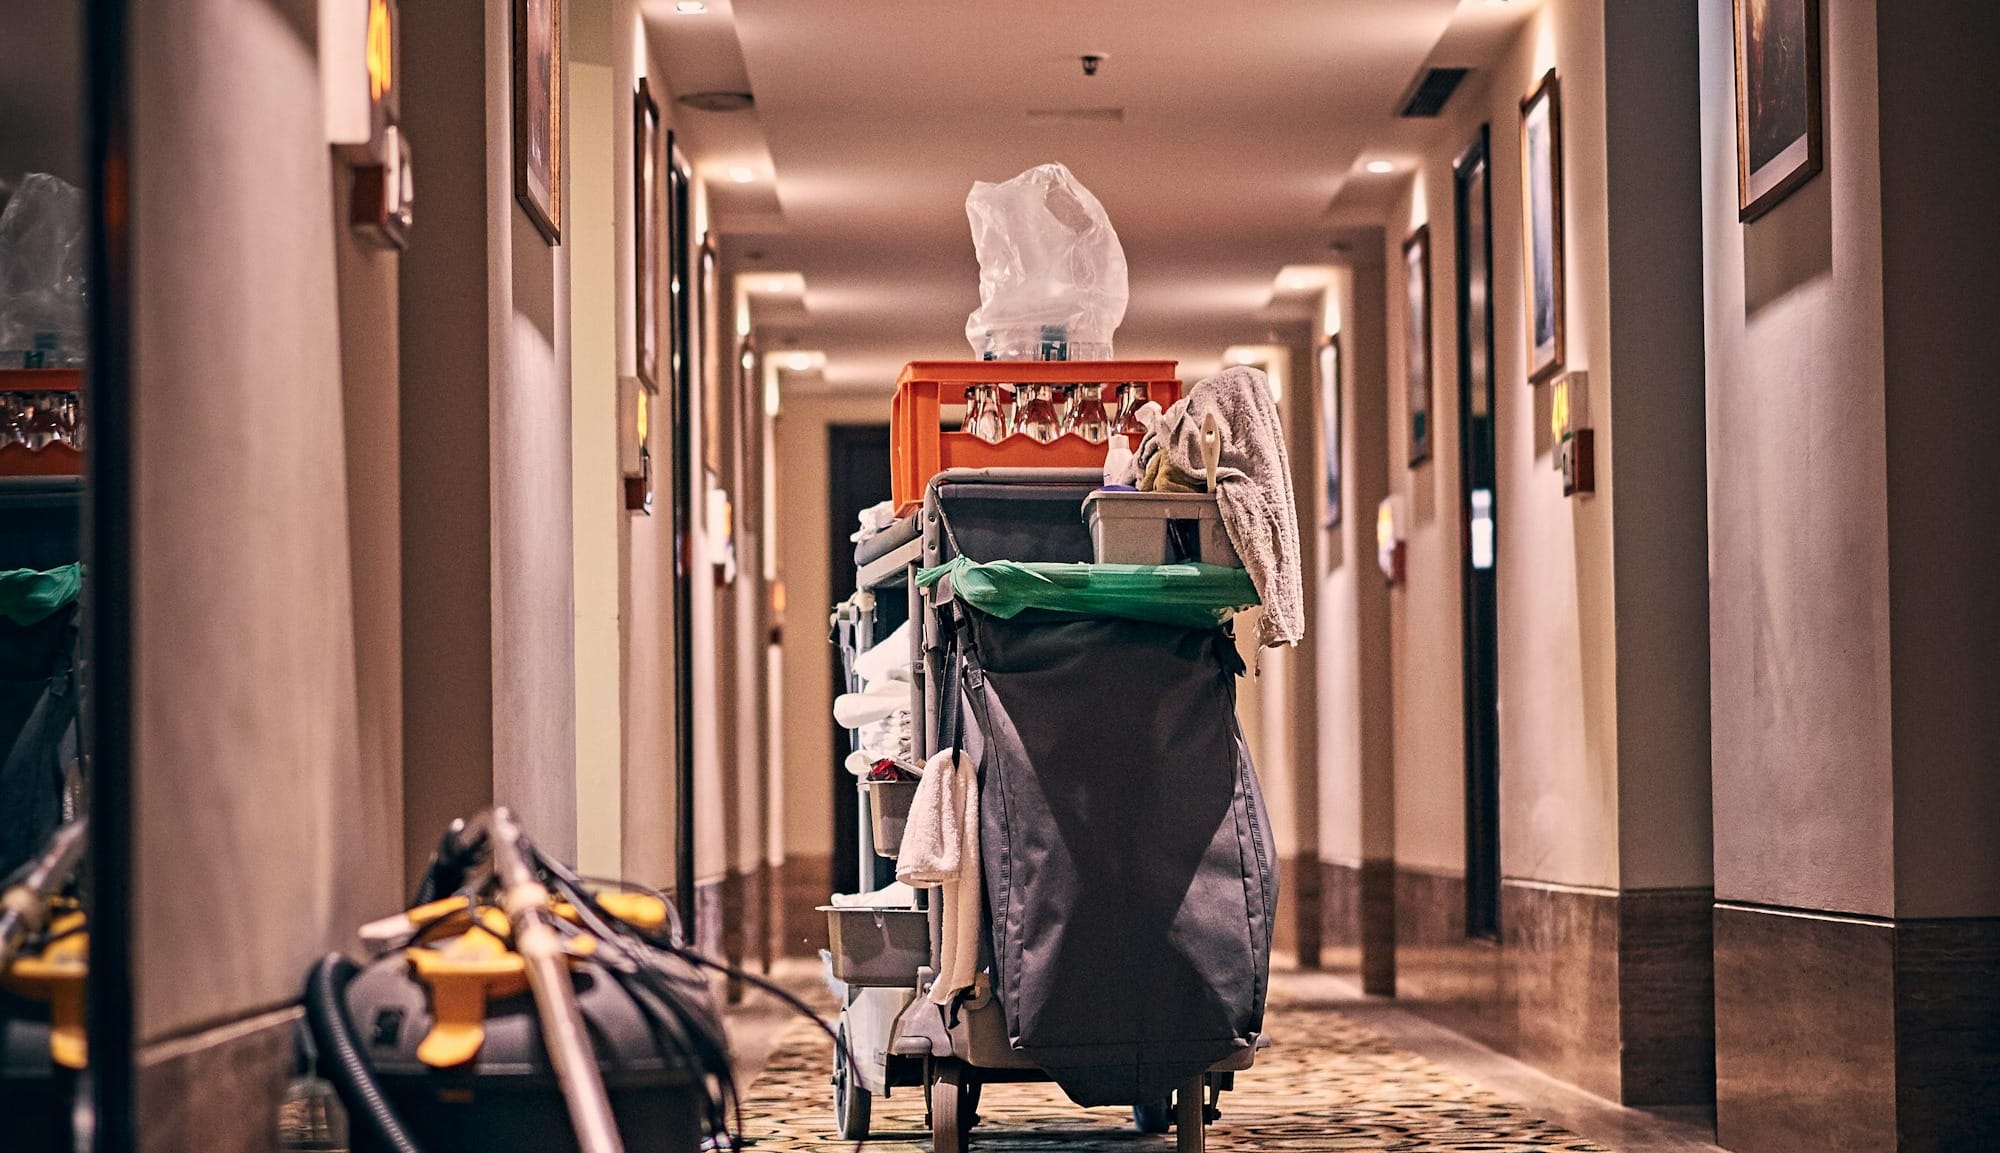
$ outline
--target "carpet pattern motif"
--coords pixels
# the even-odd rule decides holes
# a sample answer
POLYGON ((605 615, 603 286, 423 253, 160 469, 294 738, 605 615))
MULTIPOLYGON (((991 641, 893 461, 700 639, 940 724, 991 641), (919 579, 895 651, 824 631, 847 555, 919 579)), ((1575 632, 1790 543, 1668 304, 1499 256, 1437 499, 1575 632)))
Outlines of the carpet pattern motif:
MULTIPOLYGON (((1609 1153, 1605 1148, 1560 1128, 1389 1042, 1328 1006, 1285 996, 1281 987, 1274 994, 1268 1022, 1275 1043, 1221 1100, 1221 1118, 1209 1131, 1207 1147, 1219 1153, 1235 1150, 1336 1151, 1363 1150, 1405 1153, 1532 1153, 1549 1150, 1609 1153)), ((1078 1109, 1051 1084, 986 1086, 970 1147, 1001 1153, 1102 1150, 1151 1153, 1173 1149, 1173 1137, 1138 1134, 1126 1109, 1078 1109)), ((830 1084, 832 1046, 824 1035, 803 1022, 790 1031, 745 1096, 745 1134, 767 1153, 854 1149, 835 1134, 830 1084)), ((921 1090, 911 1088, 874 1102, 873 1134, 866 1148, 884 1153, 929 1153, 921 1090)))

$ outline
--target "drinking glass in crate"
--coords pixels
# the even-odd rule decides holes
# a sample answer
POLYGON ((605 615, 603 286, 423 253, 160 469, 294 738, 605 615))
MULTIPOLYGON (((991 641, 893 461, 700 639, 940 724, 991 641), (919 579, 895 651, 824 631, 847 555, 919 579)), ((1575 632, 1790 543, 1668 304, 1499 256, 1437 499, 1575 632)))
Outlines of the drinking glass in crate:
POLYGON ((965 429, 980 440, 996 445, 1004 440, 1008 434, 1007 423, 1000 409, 997 386, 981 385, 970 390, 970 401, 965 429))
POLYGON ((1038 443, 1047 444, 1061 436, 1061 421, 1052 398, 1050 385, 1032 385, 1026 387, 1026 398, 1017 402, 1016 429, 1038 443))
POLYGON ((1068 430, 1092 445, 1105 443, 1110 434, 1110 422, 1102 400, 1102 386, 1098 384, 1083 384, 1076 387, 1074 399, 1068 415, 1068 430))

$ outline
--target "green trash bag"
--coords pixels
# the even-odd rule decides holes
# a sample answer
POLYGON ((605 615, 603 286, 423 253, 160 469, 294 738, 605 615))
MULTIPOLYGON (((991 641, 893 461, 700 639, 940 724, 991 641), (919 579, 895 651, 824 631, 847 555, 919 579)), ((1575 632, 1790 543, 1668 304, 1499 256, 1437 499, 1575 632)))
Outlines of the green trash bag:
POLYGON ((1112 617, 1187 628, 1216 627, 1228 621, 1237 610, 1261 603, 1246 570, 1198 563, 1151 565, 1060 563, 977 562, 961 557, 919 573, 919 585, 928 588, 949 575, 953 596, 992 616, 1010 620, 1026 610, 1040 610, 1082 617, 1112 617))
POLYGON ((79 597, 82 581, 82 567, 79 562, 49 570, 16 569, 0 571, 0 617, 20 626, 31 626, 65 608, 79 597))

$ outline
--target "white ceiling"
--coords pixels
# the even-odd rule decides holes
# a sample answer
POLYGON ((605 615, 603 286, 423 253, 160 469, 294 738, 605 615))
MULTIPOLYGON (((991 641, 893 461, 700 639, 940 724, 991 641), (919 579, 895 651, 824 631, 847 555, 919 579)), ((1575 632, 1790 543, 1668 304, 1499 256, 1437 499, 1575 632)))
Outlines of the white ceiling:
POLYGON ((1360 163, 1403 147, 1420 126, 1394 120, 1396 103, 1428 58, 1467 51, 1468 35, 1515 21, 1528 2, 1501 6, 1489 0, 863 0, 715 0, 703 16, 683 16, 659 0, 647 7, 654 40, 676 94, 745 84, 756 94, 754 114, 675 113, 698 164, 709 177, 731 266, 802 271, 808 286, 803 319, 794 308, 773 343, 826 351, 830 383, 886 386, 908 358, 969 356, 963 321, 977 302, 977 273, 963 203, 974 180, 1003 180, 1039 162, 1062 161, 1103 201, 1128 255, 1132 300, 1116 342, 1119 356, 1178 358, 1189 373, 1213 369, 1226 345, 1266 339, 1273 321, 1301 314, 1272 303, 1272 282, 1281 265, 1322 262, 1351 212, 1334 215, 1334 201, 1376 203, 1407 174, 1367 175, 1360 163), (1123 109, 1122 123, 1030 123, 1029 109, 1123 109), (723 172, 739 164, 758 173, 756 185, 730 186, 723 172), (1078 58, 1088 51, 1106 57, 1097 77, 1085 77, 1078 58))

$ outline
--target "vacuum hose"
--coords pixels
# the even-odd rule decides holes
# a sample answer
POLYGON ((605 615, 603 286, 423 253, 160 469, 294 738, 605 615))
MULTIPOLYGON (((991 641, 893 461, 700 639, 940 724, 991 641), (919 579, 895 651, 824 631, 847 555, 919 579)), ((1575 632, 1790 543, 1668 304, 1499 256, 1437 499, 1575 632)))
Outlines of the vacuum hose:
POLYGON ((365 1126, 392 1153, 423 1153, 403 1125, 376 1080, 357 1041, 343 1004, 344 991, 360 969, 340 953, 329 953, 310 970, 305 995, 305 1009, 312 1032, 320 1047, 322 1071, 333 1083, 337 1093, 349 1112, 351 1121, 365 1126))

